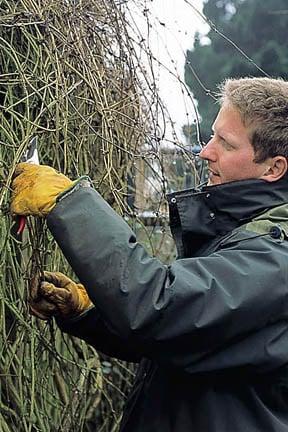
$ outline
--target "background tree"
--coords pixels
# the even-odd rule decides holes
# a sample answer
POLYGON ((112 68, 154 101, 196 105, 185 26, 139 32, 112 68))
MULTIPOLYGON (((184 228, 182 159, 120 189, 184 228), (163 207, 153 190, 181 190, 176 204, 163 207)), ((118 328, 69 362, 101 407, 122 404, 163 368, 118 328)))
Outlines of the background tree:
MULTIPOLYGON (((217 111, 217 105, 211 96, 217 91, 217 85, 227 77, 266 76, 288 78, 288 54, 286 40, 288 21, 288 7, 287 0, 229 0, 208 0, 204 6, 203 13, 216 26, 216 32, 212 25, 208 34, 204 37, 199 34, 196 35, 193 49, 187 52, 187 59, 185 67, 185 80, 198 102, 199 112, 202 119, 201 124, 201 130, 204 141, 209 139, 212 124, 217 111), (252 61, 247 60, 226 38, 234 42, 252 61), (201 83, 197 80, 196 75, 200 79, 201 83)), ((187 127, 183 129, 187 137, 187 127)))

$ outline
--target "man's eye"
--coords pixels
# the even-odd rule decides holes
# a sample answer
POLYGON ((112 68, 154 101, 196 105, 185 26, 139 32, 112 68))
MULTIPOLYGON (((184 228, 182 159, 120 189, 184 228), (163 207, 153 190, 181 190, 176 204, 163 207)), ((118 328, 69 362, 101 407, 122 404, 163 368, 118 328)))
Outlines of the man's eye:
POLYGON ((233 148, 233 146, 223 139, 221 139, 222 144, 224 148, 228 150, 232 150, 233 148))

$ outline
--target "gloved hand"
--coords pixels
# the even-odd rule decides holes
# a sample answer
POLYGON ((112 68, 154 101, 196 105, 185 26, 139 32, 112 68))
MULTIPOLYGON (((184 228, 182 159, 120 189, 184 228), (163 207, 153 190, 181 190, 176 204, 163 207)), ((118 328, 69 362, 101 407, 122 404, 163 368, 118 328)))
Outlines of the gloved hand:
POLYGON ((52 210, 56 203, 56 199, 59 194, 73 185, 73 182, 68 178, 51 167, 43 165, 37 165, 29 163, 21 163, 17 165, 15 172, 16 177, 12 184, 13 191, 11 207, 11 214, 16 215, 28 216, 30 215, 44 217, 52 210))
POLYGON ((52 317, 57 317, 63 319, 72 318, 76 317, 92 306, 92 304, 83 285, 73 282, 70 278, 59 272, 44 272, 44 276, 45 280, 40 283, 37 288, 32 287, 29 303, 31 313, 41 319, 46 320, 52 317))

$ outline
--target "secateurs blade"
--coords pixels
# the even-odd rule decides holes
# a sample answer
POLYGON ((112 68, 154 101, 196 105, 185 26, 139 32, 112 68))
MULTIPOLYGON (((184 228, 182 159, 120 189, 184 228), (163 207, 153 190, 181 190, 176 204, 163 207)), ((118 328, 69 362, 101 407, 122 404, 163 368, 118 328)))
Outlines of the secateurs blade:
MULTIPOLYGON (((21 158, 21 162, 31 163, 39 165, 39 159, 37 145, 37 137, 33 137, 30 142, 25 152, 21 158)), ((19 216, 19 222, 17 231, 17 235, 21 235, 25 227, 26 223, 26 217, 24 216, 19 216)))

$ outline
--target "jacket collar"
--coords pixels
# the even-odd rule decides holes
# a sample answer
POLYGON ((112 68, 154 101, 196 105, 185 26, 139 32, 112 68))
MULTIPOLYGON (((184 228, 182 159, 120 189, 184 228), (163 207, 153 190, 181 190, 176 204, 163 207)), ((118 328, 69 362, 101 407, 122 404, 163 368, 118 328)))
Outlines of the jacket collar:
POLYGON ((254 179, 237 181, 213 186, 205 186, 199 189, 189 189, 167 195, 169 204, 170 222, 171 229, 180 256, 190 256, 207 242, 218 236, 222 236, 271 208, 288 203, 288 174, 277 182, 270 183, 263 180, 254 179))

